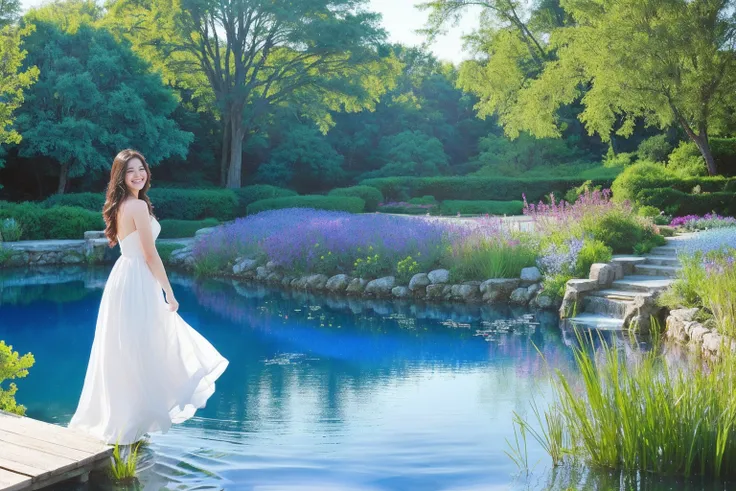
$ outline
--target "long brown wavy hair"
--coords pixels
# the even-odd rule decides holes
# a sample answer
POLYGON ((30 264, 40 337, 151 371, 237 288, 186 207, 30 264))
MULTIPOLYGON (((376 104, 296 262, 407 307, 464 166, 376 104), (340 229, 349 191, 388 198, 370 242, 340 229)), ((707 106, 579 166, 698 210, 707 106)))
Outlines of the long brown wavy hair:
POLYGON ((117 231, 118 212, 123 202, 130 194, 125 182, 127 167, 129 161, 134 158, 138 158, 142 163, 147 174, 146 182, 143 189, 139 191, 138 198, 146 202, 150 215, 153 215, 153 207, 146 193, 150 189, 151 177, 151 173, 150 168, 144 157, 140 152, 130 149, 125 149, 116 156, 113 162, 109 181, 106 193, 106 200, 103 209, 103 217, 106 225, 105 234, 111 247, 115 246, 118 242, 117 231))

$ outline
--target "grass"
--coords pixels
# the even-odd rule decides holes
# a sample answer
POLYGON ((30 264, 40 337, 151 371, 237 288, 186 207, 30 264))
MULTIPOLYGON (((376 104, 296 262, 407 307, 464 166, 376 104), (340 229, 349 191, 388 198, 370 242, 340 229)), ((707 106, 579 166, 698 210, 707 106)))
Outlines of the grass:
POLYGON ((186 247, 182 244, 174 243, 157 243, 156 248, 163 262, 166 263, 168 262, 172 253, 177 250, 186 247))
MULTIPOLYGON (((736 358, 731 354, 705 369, 695 367, 690 371, 670 365, 662 355, 656 352, 644 353, 638 362, 626 365, 620 352, 604 343, 595 356, 591 354, 592 335, 586 338, 578 334, 579 346, 573 348, 575 361, 581 374, 581 387, 559 371, 554 376, 556 401, 544 415, 544 422, 538 412, 537 418, 544 431, 532 434, 551 456, 555 465, 578 460, 593 468, 632 472, 644 472, 662 475, 729 477, 736 475, 736 394, 723 387, 732 387, 736 381, 736 358)), ((520 419, 516 423, 529 433, 530 424, 520 419)))
POLYGON ((118 443, 114 446, 110 471, 113 480, 119 483, 130 483, 136 479, 136 472, 138 453, 143 442, 138 442, 126 447, 127 449, 127 456, 125 451, 121 452, 121 448, 118 443))
POLYGON ((535 249, 529 244, 490 239, 468 240, 458 245, 454 253, 452 271, 453 277, 465 280, 484 280, 490 278, 518 278, 523 268, 535 265, 537 255, 535 249))

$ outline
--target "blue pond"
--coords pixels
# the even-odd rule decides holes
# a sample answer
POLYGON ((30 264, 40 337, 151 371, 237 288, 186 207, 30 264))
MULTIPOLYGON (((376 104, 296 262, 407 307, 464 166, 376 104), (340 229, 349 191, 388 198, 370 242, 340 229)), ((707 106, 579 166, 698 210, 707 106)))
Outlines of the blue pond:
MULTIPOLYGON (((193 419, 163 435, 153 435, 140 464, 140 489, 311 490, 443 490, 558 489, 557 480, 569 482, 571 470, 563 477, 547 470, 549 459, 531 438, 528 443, 529 464, 539 463, 535 479, 518 478, 518 468, 507 455, 506 439, 513 440, 513 412, 530 417, 532 400, 544 409, 551 395, 547 368, 535 349, 540 349, 550 367, 573 372, 572 356, 553 314, 537 316, 504 308, 419 306, 409 303, 339 299, 213 280, 197 282, 187 276, 171 275, 183 317, 213 343, 231 362, 208 405, 193 419)), ((37 360, 28 377, 19 381, 18 397, 30 417, 65 425, 75 410, 91 346, 98 305, 108 270, 104 268, 68 268, 43 271, 0 271, 0 337, 22 353, 31 351, 37 360)), ((101 480, 88 488, 105 490, 111 485, 101 480)), ((600 476, 585 488, 600 489, 600 476)))

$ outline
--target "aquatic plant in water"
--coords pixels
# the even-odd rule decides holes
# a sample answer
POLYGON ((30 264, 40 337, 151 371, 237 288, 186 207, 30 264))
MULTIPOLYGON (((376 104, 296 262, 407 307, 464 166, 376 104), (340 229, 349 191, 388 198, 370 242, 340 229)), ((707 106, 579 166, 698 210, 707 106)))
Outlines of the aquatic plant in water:
POLYGON ((130 483, 136 479, 136 473, 138 453, 143 442, 137 442, 132 445, 123 447, 127 450, 121 451, 121 447, 118 443, 114 445, 110 470, 110 474, 114 481, 118 483, 130 483))

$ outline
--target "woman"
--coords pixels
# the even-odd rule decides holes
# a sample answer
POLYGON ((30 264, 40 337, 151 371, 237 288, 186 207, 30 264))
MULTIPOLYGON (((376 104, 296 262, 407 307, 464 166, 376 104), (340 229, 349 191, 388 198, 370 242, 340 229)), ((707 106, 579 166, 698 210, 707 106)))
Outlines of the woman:
POLYGON ((212 346, 177 314, 178 305, 154 242, 160 231, 160 226, 152 212, 152 207, 146 193, 150 187, 150 169, 143 156, 134 150, 124 150, 118 154, 113 163, 103 213, 106 226, 105 233, 111 245, 120 244, 121 256, 112 268, 102 296, 90 359, 79 404, 69 426, 87 433, 107 443, 132 444, 148 432, 167 431, 172 423, 180 423, 192 417, 197 409, 203 407, 215 389, 215 381, 224 371, 228 363, 212 346))

